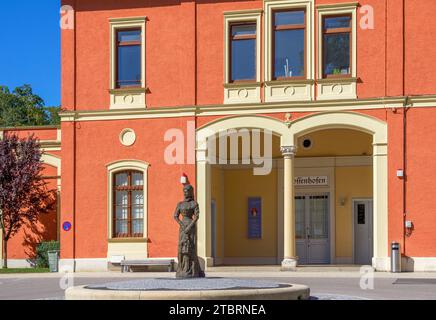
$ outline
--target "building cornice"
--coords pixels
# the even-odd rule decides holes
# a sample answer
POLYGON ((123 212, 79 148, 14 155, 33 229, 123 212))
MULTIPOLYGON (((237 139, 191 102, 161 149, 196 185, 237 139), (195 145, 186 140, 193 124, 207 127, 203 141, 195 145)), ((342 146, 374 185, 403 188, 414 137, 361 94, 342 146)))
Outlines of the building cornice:
POLYGON ((377 109, 392 109, 406 107, 436 107, 436 95, 422 95, 424 96, 396 97, 388 97, 361 99, 343 100, 311 101, 302 101, 275 103, 227 104, 196 106, 166 107, 152 108, 145 109, 105 110, 63 111, 60 115, 63 122, 86 121, 102 121, 136 119, 165 118, 204 116, 238 115, 262 113, 317 112, 336 111, 347 111, 377 109))
POLYGON ((12 131, 35 130, 52 130, 59 129, 62 127, 59 125, 42 125, 40 126, 15 126, 1 127, 0 125, 0 131, 12 131))
POLYGON ((317 10, 319 11, 335 9, 343 9, 356 8, 360 5, 359 4, 358 2, 350 2, 348 3, 342 3, 324 4, 320 4, 316 6, 317 10))

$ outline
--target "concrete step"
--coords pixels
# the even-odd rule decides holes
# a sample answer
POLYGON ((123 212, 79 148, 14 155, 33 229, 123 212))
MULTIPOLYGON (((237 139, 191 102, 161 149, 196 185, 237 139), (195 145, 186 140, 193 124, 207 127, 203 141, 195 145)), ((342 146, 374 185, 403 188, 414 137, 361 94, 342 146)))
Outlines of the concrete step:
MULTIPOLYGON (((257 266, 221 266, 211 267, 207 269, 207 272, 269 272, 277 272, 281 271, 281 266, 277 265, 261 265, 257 266)), ((360 265, 302 265, 298 266, 296 272, 338 272, 342 271, 349 272, 359 272, 361 267, 360 265)))

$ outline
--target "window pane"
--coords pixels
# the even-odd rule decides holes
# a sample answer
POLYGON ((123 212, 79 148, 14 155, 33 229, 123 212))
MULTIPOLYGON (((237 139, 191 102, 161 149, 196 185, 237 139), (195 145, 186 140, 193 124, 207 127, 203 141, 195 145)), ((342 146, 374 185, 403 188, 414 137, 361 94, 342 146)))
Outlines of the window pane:
POLYGON ((329 237, 328 232, 328 198, 325 196, 310 196, 310 208, 311 230, 311 237, 315 239, 324 239, 329 237))
POLYGON ((305 12, 303 11, 287 11, 283 12, 276 12, 274 15, 274 20, 275 26, 286 25, 304 24, 305 22, 305 12))
POLYGON ((118 31, 118 41, 120 42, 124 42, 141 41, 141 31, 139 30, 132 30, 128 31, 118 31))
POLYGON ((116 186, 127 186, 128 184, 128 174, 123 173, 121 174, 117 174, 115 178, 116 180, 116 186))
POLYGON ((141 173, 133 173, 132 176, 132 182, 133 186, 143 186, 144 184, 143 174, 141 173))
POLYGON ((127 206, 128 204, 128 193, 123 191, 117 191, 116 194, 116 205, 119 206, 127 206))
POLYGON ((304 46, 305 42, 305 30, 300 29, 298 30, 287 30, 275 31, 275 58, 274 77, 276 78, 283 77, 304 76, 305 52, 304 46))
POLYGON ((132 233, 135 235, 141 234, 141 236, 144 232, 144 225, 142 220, 133 220, 132 223, 132 233))
POLYGON ((350 74, 350 33, 340 33, 338 34, 328 34, 324 35, 324 55, 325 59, 324 72, 325 75, 340 74, 350 74))
POLYGON ((139 206, 144 205, 144 195, 143 191, 136 191, 132 192, 132 204, 135 205, 139 206))
POLYGON ((235 25, 237 26, 232 26, 232 38, 233 36, 250 35, 256 35, 256 25, 235 25))
POLYGON ((255 39, 249 39, 245 40, 232 40, 231 65, 231 80, 254 80, 256 77, 256 63, 255 59, 256 41, 255 39))
POLYGON ((343 16, 339 17, 333 17, 325 18, 324 23, 324 27, 325 31, 327 29, 346 28, 349 28, 351 25, 351 17, 349 16, 343 16))
POLYGON ((295 197, 296 225, 296 238, 299 239, 303 239, 306 237, 305 216, 305 197, 295 197))
POLYGON ((137 45, 131 46, 122 46, 118 47, 118 83, 119 87, 134 86, 141 86, 141 46, 137 45))
POLYGON ((127 234, 128 232, 128 226, 127 221, 117 221, 116 224, 116 234, 127 234))
POLYGON ((142 219, 144 216, 144 208, 140 206, 134 206, 132 209, 132 218, 135 219, 142 219))
POLYGON ((123 207, 117 206, 116 209, 116 218, 119 219, 128 219, 128 209, 127 207, 123 207))

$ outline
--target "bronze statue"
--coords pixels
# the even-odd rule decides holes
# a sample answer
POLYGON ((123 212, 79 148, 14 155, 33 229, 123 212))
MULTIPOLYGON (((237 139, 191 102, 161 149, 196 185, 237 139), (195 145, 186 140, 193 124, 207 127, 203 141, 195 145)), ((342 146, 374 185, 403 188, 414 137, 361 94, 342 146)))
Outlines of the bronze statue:
POLYGON ((199 208, 198 204, 194 199, 194 188, 189 184, 184 187, 184 200, 178 204, 174 214, 174 218, 180 226, 178 252, 178 265, 176 277, 179 278, 201 278, 206 276, 200 266, 197 254, 197 229, 196 225, 199 218, 199 208), (180 219, 180 215, 182 215, 182 219, 180 219))

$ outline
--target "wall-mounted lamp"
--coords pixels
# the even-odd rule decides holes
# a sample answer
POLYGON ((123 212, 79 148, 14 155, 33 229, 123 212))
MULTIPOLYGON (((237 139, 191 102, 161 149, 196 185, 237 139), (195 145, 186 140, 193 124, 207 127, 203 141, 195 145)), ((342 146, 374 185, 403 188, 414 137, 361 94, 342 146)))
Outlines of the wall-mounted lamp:
POLYGON ((339 201, 340 206, 344 207, 346 203, 347 200, 346 197, 341 197, 340 196, 339 201))
POLYGON ((405 232, 407 237, 410 237, 411 236, 414 229, 414 225, 412 221, 408 220, 404 222, 406 223, 405 224, 406 232, 405 232))

